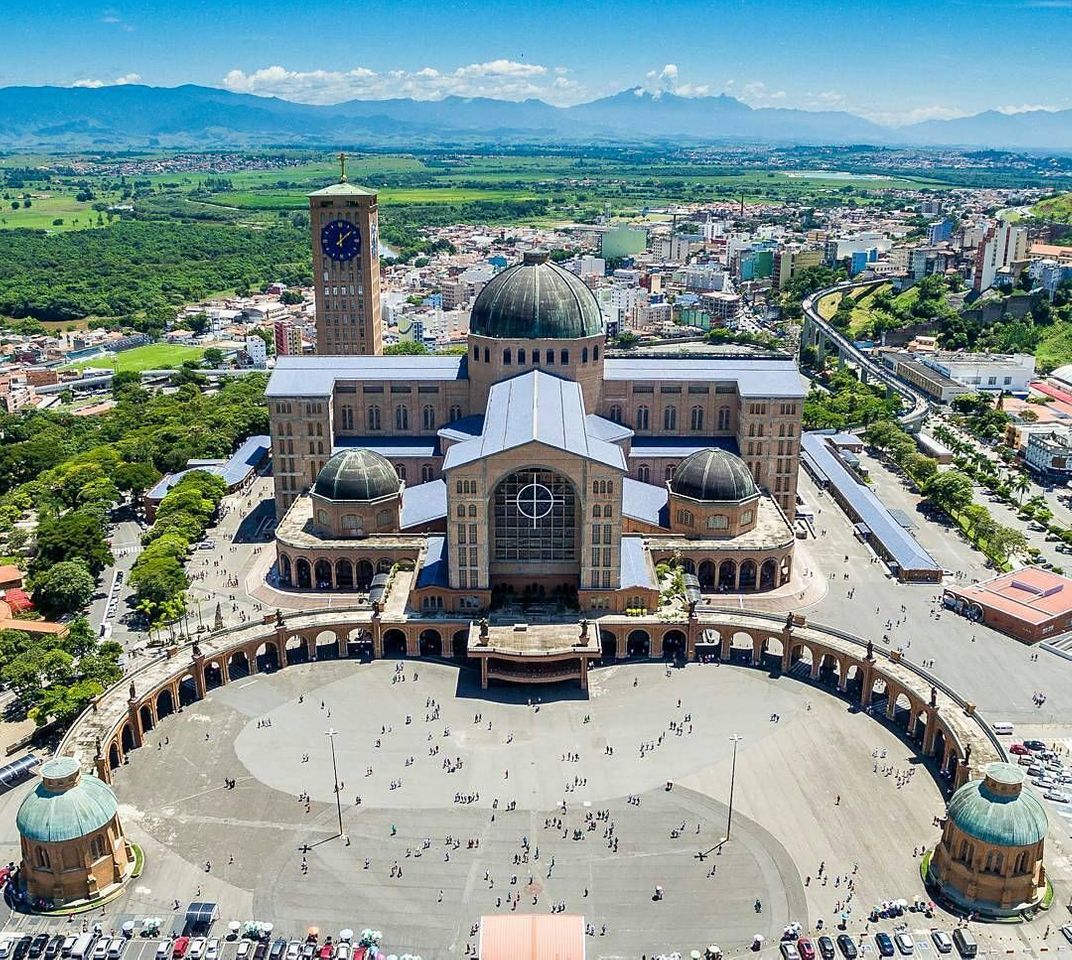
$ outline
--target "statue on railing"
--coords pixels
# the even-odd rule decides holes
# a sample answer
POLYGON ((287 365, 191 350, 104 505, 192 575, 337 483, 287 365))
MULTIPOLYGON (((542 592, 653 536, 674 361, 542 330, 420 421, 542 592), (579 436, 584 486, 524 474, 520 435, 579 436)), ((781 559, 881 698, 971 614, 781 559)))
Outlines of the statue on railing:
POLYGON ((874 661, 874 646, 873 641, 869 639, 866 646, 866 660, 870 661, 874 661))
POLYGON ((276 620, 276 627, 281 629, 284 625, 284 617, 282 612, 278 607, 275 612, 276 620))
POLYGON ((489 623, 487 618, 483 618, 478 622, 479 630, 479 637, 482 641, 488 639, 489 635, 489 623))
POLYGON ((588 637, 589 622, 587 618, 583 618, 580 624, 580 640, 587 641, 588 637))
POLYGON ((192 648, 192 655, 195 660, 199 659, 203 656, 200 648, 199 643, 195 642, 192 648))
POLYGON ((930 694, 930 706, 933 708, 937 707, 937 688, 932 684, 930 694))
POLYGON ((132 679, 129 686, 129 701, 136 701, 136 693, 135 684, 132 679))

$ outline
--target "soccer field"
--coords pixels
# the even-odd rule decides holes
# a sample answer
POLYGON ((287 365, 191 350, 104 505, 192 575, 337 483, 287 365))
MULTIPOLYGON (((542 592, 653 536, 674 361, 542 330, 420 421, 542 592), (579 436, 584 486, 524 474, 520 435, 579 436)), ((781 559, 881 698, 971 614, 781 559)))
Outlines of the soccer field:
POLYGON ((204 354, 204 348, 170 344, 150 344, 115 354, 106 354, 80 361, 69 366, 76 369, 94 368, 111 368, 117 372, 126 371, 140 372, 146 370, 178 367, 186 360, 200 360, 204 354))

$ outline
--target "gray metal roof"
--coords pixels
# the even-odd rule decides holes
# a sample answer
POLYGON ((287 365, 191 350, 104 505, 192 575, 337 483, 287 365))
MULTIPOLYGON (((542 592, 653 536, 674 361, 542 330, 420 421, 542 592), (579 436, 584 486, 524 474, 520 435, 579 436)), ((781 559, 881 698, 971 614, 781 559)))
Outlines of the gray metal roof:
POLYGON ((476 414, 451 422, 439 429, 438 436, 452 441, 464 441, 480 435, 483 428, 484 416, 476 414))
POLYGON ((679 437, 635 436, 631 444, 629 458, 678 457, 684 458, 703 449, 719 449, 738 456, 739 450, 735 437, 679 437))
POLYGON ((427 544, 422 564, 417 573, 416 588, 435 586, 449 587, 449 574, 446 550, 446 538, 442 536, 429 536, 427 540, 427 544))
POLYGON ((911 534, 901 526, 873 491, 859 482, 828 445, 830 433, 808 432, 801 437, 801 458, 809 467, 816 466, 818 475, 826 477, 874 535, 885 547, 898 565, 905 570, 941 570, 940 566, 915 539, 911 534))
POLYGON ((447 513, 447 501, 446 486, 444 480, 435 480, 404 488, 400 526, 402 530, 423 525, 445 517, 447 513))
POLYGON ((347 182, 339 182, 320 189, 309 194, 308 197, 325 196, 377 196, 376 191, 347 182))
POLYGON ((623 487, 622 511, 625 516, 656 526, 669 527, 668 500, 668 491, 666 487, 641 482, 625 476, 622 481, 623 487))
POLYGON ((203 465, 197 465, 191 460, 187 469, 163 477, 146 495, 150 501, 160 501, 170 489, 192 470, 199 470, 219 476, 225 481, 229 489, 234 487, 266 460, 271 449, 271 438, 265 435, 256 435, 247 439, 229 459, 203 465))
POLYGON ((610 442, 618 442, 634 436, 634 431, 628 427, 596 415, 590 414, 586 418, 586 430, 590 436, 610 442))
POLYGON ((589 435, 580 384, 534 370, 494 385, 490 390, 482 435, 478 438, 455 444, 446 453, 443 466, 444 471, 535 441, 625 471, 625 454, 620 447, 589 435))
POLYGON ((412 457, 431 458, 439 455, 438 439, 434 436, 395 436, 370 435, 358 437, 337 437, 332 448, 332 454, 345 450, 358 448, 371 450, 387 458, 401 458, 412 457))
POLYGON ((723 360, 712 358, 698 359, 607 358, 604 365, 604 379, 618 381, 735 381, 741 397, 783 397, 789 399, 803 399, 807 392, 806 382, 799 372, 793 360, 760 359, 748 360, 738 358, 723 360))
POLYGON ((466 357, 461 355, 427 356, 279 356, 265 392, 268 398, 313 397, 330 397, 337 379, 370 382, 383 381, 401 383, 413 381, 444 381, 466 379, 466 357))
POLYGON ((643 538, 638 536, 623 536, 621 540, 621 551, 620 588, 641 587, 653 589, 657 588, 658 584, 651 558, 645 546, 643 538))

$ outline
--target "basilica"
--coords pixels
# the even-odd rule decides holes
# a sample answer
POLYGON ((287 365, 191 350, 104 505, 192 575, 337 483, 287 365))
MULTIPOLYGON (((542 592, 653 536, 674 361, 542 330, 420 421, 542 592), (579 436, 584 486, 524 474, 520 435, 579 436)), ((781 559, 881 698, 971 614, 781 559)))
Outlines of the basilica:
MULTIPOLYGON (((472 307, 467 354, 422 356, 328 355, 279 357, 268 386, 277 519, 275 583, 283 590, 368 592, 393 569, 412 570, 404 610, 415 616, 480 616, 519 602, 553 602, 588 618, 607 614, 654 615, 661 603, 657 566, 664 562, 694 575, 704 594, 744 594, 781 588, 792 576, 797 475, 804 382, 791 359, 674 355, 609 355, 598 302, 583 281, 534 250, 486 284, 472 307)), ((330 286, 332 263, 324 265, 322 296, 329 301, 347 287, 330 286)))

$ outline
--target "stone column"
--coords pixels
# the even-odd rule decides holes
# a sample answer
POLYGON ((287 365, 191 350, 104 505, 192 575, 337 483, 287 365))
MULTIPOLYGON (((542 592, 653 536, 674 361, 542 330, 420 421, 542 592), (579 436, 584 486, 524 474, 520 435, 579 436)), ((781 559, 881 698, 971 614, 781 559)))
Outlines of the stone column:
POLYGON ((621 660, 626 659, 628 655, 627 638, 627 633, 623 631, 616 638, 616 659, 621 660))
POLYGON ((821 654, 817 655, 813 650, 812 655, 813 658, 811 667, 810 678, 812 680, 817 680, 820 674, 821 658, 821 654))
POLYGON ((407 629, 406 634, 406 652, 408 657, 417 657, 420 655, 419 642, 419 636, 416 632, 407 629))
POLYGON ((649 648, 649 659, 660 659, 663 654, 663 635, 652 636, 649 648))
POLYGON ((871 661, 866 661, 861 665, 862 683, 860 701, 860 705, 865 708, 869 707, 871 703, 873 695, 873 685, 874 681, 873 672, 873 665, 871 661))
POLYGON ((481 665, 481 686, 483 690, 488 688, 488 657, 480 657, 481 665))
POLYGON ((728 632, 723 632, 721 635, 720 652, 720 659, 727 662, 730 658, 732 639, 732 631, 728 632))
POLYGON ((895 714, 897 697, 898 693, 887 684, 887 703, 886 714, 887 718, 892 720, 895 714))
POLYGON ((584 656, 581 656, 580 661, 580 683, 583 690, 588 690, 588 658, 584 656))
POLYGON ((348 655, 348 635, 349 631, 345 626, 336 627, 337 631, 337 651, 339 659, 345 659, 348 655))
POLYGON ((140 748, 143 744, 143 733, 139 709, 137 700, 132 698, 128 702, 128 718, 132 730, 134 746, 140 748))
POLYGON ((383 654, 382 622, 380 614, 378 610, 374 610, 372 621, 372 630, 373 656, 376 659, 383 659, 383 654))
POLYGON ((256 652, 259 644, 255 643, 245 649, 250 676, 256 675, 258 672, 258 666, 256 652))
POLYGON ((196 695, 199 700, 205 698, 206 692, 204 657, 202 653, 198 652, 193 658, 192 663, 192 672, 195 684, 196 695))
POLYGON ((925 756, 932 756, 934 753, 935 745, 938 729, 938 707, 930 707, 927 711, 927 719, 925 732, 922 747, 922 751, 925 756))

